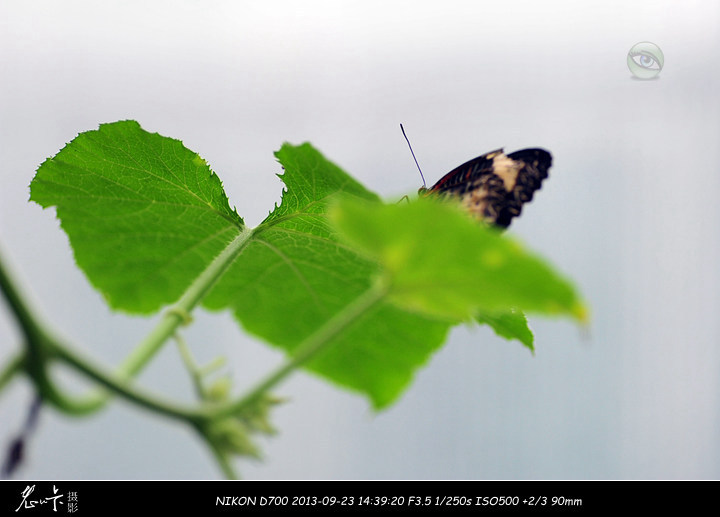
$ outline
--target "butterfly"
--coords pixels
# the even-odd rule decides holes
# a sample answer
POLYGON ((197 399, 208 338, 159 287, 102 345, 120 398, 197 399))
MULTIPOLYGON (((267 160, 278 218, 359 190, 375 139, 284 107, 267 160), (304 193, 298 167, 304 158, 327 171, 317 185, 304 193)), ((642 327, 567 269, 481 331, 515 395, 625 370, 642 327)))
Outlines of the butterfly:
POLYGON ((478 218, 501 228, 507 228, 514 217, 519 215, 524 204, 532 200, 534 194, 541 186, 542 181, 548 177, 548 170, 552 163, 552 156, 548 151, 537 148, 521 149, 507 155, 501 149, 484 154, 461 165, 449 172, 429 189, 421 186, 419 193, 426 196, 434 194, 456 198, 469 213, 478 218))

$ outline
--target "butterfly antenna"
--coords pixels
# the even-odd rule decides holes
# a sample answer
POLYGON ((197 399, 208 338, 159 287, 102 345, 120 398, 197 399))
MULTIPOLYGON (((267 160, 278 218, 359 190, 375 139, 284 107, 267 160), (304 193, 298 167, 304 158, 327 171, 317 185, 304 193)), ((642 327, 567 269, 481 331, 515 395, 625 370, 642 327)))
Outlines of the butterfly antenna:
POLYGON ((423 173, 422 172, 414 153, 408 138, 405 132, 404 128, 402 124, 400 124, 401 129, 402 133, 405 138, 407 142, 414 160, 419 171, 423 182, 423 187, 426 188, 426 184, 423 173))

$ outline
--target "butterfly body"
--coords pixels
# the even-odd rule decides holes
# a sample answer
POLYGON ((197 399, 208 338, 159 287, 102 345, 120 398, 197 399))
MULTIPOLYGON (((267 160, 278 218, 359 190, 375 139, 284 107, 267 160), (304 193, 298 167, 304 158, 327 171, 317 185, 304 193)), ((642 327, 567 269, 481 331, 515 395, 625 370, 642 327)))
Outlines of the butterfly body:
POLYGON ((520 150, 507 155, 501 149, 487 153, 463 164, 448 173, 429 189, 424 188, 418 189, 421 195, 435 194, 456 198, 468 212, 478 218, 502 228, 507 228, 514 217, 520 214, 523 204, 532 200, 535 191, 539 189, 543 180, 548 177, 548 170, 553 162, 549 152, 536 148, 520 150))

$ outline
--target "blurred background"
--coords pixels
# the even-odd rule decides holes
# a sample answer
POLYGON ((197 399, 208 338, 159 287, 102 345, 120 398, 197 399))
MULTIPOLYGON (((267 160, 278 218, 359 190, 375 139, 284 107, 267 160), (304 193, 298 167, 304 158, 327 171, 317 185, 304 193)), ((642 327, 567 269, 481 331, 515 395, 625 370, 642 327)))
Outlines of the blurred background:
MULTIPOLYGON (((631 479, 720 478, 720 105, 720 5, 713 1, 375 1, 4 1, 0 5, 0 249, 36 308, 61 335, 107 366, 119 363, 157 320, 111 313, 78 269, 53 211, 28 203, 28 186, 38 165, 77 135, 104 122, 135 118, 147 130, 179 139, 203 156, 220 176, 231 201, 250 225, 260 223, 281 196, 280 168, 272 154, 284 142, 309 142, 371 189, 391 200, 414 192, 422 184, 398 125, 403 122, 429 185, 463 161, 497 148, 545 147, 555 156, 551 177, 509 230, 574 280, 592 309, 592 323, 586 335, 570 321, 530 318, 536 337, 536 354, 481 327, 458 327, 396 405, 376 415, 364 399, 300 372, 275 392, 290 400, 273 413, 279 435, 261 442, 265 461, 237 463, 243 477, 258 479, 631 479), (628 70, 627 52, 640 41, 654 42, 664 52, 664 68, 654 80, 638 80, 628 70)), ((85 419, 68 418, 45 407, 19 477, 50 479, 209 479, 221 476, 209 453, 188 429, 117 400, 101 413, 85 419)), ((282 355, 242 332, 229 315, 199 312, 185 336, 200 363, 225 355, 237 390, 249 385, 282 360, 282 355)), ((172 342, 140 377, 142 385, 171 397, 192 400, 191 385, 172 342)), ((25 418, 33 391, 26 381, 15 381, 0 394, 0 443, 3 453, 25 418)), ((0 362, 20 347, 20 336, 4 302, 0 302, 0 362)), ((73 373, 56 374, 80 394, 86 388, 73 373)))

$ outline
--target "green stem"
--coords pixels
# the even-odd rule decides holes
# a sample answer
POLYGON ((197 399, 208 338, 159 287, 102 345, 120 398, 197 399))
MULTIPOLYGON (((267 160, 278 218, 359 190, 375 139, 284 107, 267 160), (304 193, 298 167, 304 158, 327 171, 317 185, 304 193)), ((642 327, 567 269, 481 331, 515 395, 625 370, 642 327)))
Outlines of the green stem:
MULTIPOLYGON (((70 414, 83 414, 101 408, 110 397, 107 391, 85 400, 71 399, 55 387, 47 373, 49 362, 54 359, 63 362, 95 381, 108 390, 154 412, 192 424, 203 435, 204 422, 229 417, 242 411, 333 342, 334 338, 359 319, 387 295, 387 287, 380 284, 374 285, 302 342, 288 361, 237 401, 214 407, 187 408, 168 402, 132 386, 128 381, 144 367, 166 341, 188 317, 192 309, 198 304, 246 246, 254 230, 245 228, 191 285, 178 302, 126 360, 115 374, 104 372, 100 366, 93 363, 53 337, 36 319, 16 289, 0 258, 0 289, 16 318, 27 341, 27 352, 14 357, 0 373, 0 389, 19 371, 23 369, 32 377, 42 396, 70 414)), ((209 440, 207 441, 220 467, 227 478, 236 478, 235 473, 226 453, 209 440)))
MULTIPOLYGON (((134 350, 117 370, 115 384, 109 384, 102 379, 108 375, 102 375, 100 371, 87 366, 87 362, 70 360, 73 356, 67 347, 58 346, 58 353, 79 370, 109 387, 118 394, 122 394, 124 384, 119 380, 132 378, 140 372, 170 337, 176 333, 177 329, 189 319, 189 314, 202 299, 242 251, 253 234, 253 230, 246 227, 210 264, 195 280, 175 305, 165 313, 159 323, 134 350)), ((86 409, 100 409, 108 400, 108 393, 101 393, 86 402, 86 409)), ((157 407, 170 416, 183 413, 182 411, 162 403, 157 407)), ((145 401, 153 405, 158 401, 145 401)))
POLYGON ((47 368, 50 357, 49 352, 45 346, 48 334, 42 325, 34 315, 28 304, 23 298, 14 283, 13 278, 0 255, 0 292, 6 300, 20 327, 20 331, 24 334, 26 350, 22 356, 22 361, 17 366, 22 366, 24 370, 32 379, 37 389, 44 397, 53 402, 60 401, 63 397, 60 391, 56 388, 47 374, 47 368))
POLYGON ((12 357, 8 363, 4 367, 0 373, 0 392, 2 392, 4 388, 12 379, 16 375, 22 372, 24 367, 25 356, 21 354, 17 354, 16 356, 12 357))
POLYGON ((339 313, 329 320, 314 333, 306 338, 297 348, 289 360, 259 383, 240 399, 218 408, 212 414, 212 418, 231 416, 238 413, 257 400, 291 373, 307 362, 318 353, 330 345, 335 337, 354 323, 387 295, 387 287, 378 282, 357 298, 339 313))
POLYGON ((42 327, 35 318, 27 303, 26 304, 15 285, 12 279, 13 277, 5 265, 4 261, 0 254, 0 291, 6 300, 19 325, 22 332, 26 337, 28 347, 34 347, 42 334, 42 327))
POLYGON ((225 479, 230 479, 235 480, 239 478, 233 467, 227 454, 219 448, 212 442, 208 440, 206 436, 201 433, 201 435, 206 441, 208 446, 211 450, 216 461, 223 473, 225 479))
MULTIPOLYGON (((55 357, 59 359, 112 392, 145 408, 172 418, 193 423, 203 421, 207 418, 206 410, 201 409, 189 408, 167 401, 131 385, 127 379, 115 374, 104 371, 102 367, 83 357, 69 347, 55 342, 48 344, 54 352, 55 357)), ((106 401, 94 398, 88 400, 84 404, 69 408, 68 412, 77 414, 91 412, 106 401)))
MULTIPOLYGON (((121 379, 128 379, 137 375, 159 350, 168 339, 175 334, 178 328, 187 322, 192 311, 226 271, 248 243, 254 232, 252 228, 244 227, 240 234, 228 244, 225 248, 194 281, 174 306, 164 314, 158 325, 149 333, 119 367, 116 375, 121 379)), ((107 402, 107 394, 100 394, 93 402, 99 407, 107 402)), ((165 404, 161 404, 166 409, 170 409, 167 415, 179 414, 177 408, 169 407, 165 404)), ((93 372, 85 368, 84 373, 91 376, 93 372)), ((120 386, 115 385, 113 390, 117 392, 120 386)), ((76 368, 82 363, 75 363, 76 368)))
POLYGON ((118 370, 118 375, 130 377, 134 376, 144 367, 163 345, 189 317, 190 313, 228 268, 244 248, 253 234, 254 229, 245 227, 242 231, 211 263, 195 280, 171 310, 167 311, 159 323, 135 349, 131 354, 121 365, 118 370))
POLYGON ((207 398, 203 381, 202 373, 193 358, 189 348, 186 342, 179 334, 175 334, 175 338, 179 352, 185 366, 189 373, 197 396, 200 401, 204 400, 207 398))

